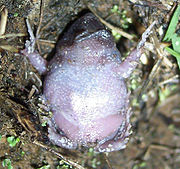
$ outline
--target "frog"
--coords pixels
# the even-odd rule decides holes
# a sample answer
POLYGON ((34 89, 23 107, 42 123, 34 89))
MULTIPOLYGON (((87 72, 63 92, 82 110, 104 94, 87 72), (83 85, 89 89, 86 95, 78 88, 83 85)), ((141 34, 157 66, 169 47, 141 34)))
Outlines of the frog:
POLYGON ((126 81, 130 76, 138 64, 143 51, 144 45, 154 25, 153 23, 143 34, 142 38, 135 49, 123 60, 111 33, 100 21, 93 13, 87 13, 76 20, 63 34, 56 44, 54 57, 49 62, 40 55, 32 46, 34 45, 34 41, 26 41, 26 47, 22 52, 30 61, 32 65, 36 68, 40 75, 44 76, 43 89, 43 96, 48 104, 53 114, 52 118, 48 120, 48 136, 50 141, 57 146, 67 149, 77 149, 80 147, 93 147, 96 152, 107 152, 118 151, 125 148, 131 133, 131 126, 130 119, 132 112, 129 102, 130 94, 127 89, 126 81))

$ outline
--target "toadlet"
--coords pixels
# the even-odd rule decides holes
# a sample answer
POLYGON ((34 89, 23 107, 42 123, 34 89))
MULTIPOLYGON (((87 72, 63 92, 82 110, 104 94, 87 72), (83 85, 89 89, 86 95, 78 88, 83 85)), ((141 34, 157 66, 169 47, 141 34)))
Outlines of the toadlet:
POLYGON ((126 147, 131 130, 130 131, 131 126, 130 121, 131 109, 129 106, 129 96, 124 78, 128 78, 137 65, 139 61, 145 41, 149 35, 154 23, 146 30, 142 37, 142 39, 137 46, 123 62, 121 59, 121 55, 117 48, 111 33, 105 27, 92 13, 88 13, 77 20, 76 20, 58 42, 57 42, 55 55, 49 63, 30 47, 35 42, 26 42, 26 48, 21 52, 28 57, 31 63, 45 79, 43 85, 43 95, 48 102, 53 113, 53 117, 49 121, 48 136, 51 142, 63 148, 70 149, 75 149, 81 146, 89 147, 94 147, 95 151, 102 152, 106 152, 117 151, 126 147))

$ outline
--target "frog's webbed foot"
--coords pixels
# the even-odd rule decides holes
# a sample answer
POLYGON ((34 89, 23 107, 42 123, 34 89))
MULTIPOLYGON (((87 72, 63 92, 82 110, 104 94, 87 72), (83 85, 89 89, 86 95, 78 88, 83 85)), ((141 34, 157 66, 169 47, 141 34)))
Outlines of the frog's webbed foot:
POLYGON ((126 145, 129 139, 129 135, 133 132, 131 130, 130 117, 132 113, 131 108, 128 108, 126 115, 125 115, 123 123, 121 125, 116 132, 113 133, 113 134, 102 140, 101 140, 95 148, 96 151, 101 152, 108 152, 117 151, 126 148, 126 145))
POLYGON ((48 130, 48 134, 49 132, 48 136, 51 142, 55 144, 56 145, 57 145, 66 149, 75 149, 79 146, 78 145, 77 143, 72 141, 68 138, 66 136, 63 131, 56 129, 56 126, 54 122, 53 123, 53 118, 49 121, 48 122, 48 126, 49 124, 48 130))
POLYGON ((31 41, 27 40, 25 45, 25 49, 21 51, 21 53, 28 57, 32 65, 37 69, 40 74, 42 74, 46 73, 47 69, 47 62, 36 50, 35 52, 35 47, 36 39, 34 35, 29 22, 27 18, 26 21, 28 32, 30 36, 30 40, 31 41))
POLYGON ((132 72, 136 67, 143 52, 143 48, 147 39, 151 33, 152 28, 153 28, 156 23, 155 20, 145 31, 142 35, 142 37, 140 41, 137 46, 118 67, 114 68, 114 71, 118 73, 121 77, 128 78, 131 74, 132 72))

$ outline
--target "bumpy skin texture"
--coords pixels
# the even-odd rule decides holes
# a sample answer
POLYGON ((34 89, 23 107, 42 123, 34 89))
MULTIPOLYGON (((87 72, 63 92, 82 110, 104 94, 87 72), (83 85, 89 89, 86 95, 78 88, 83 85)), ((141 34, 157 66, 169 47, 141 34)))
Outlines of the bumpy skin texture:
POLYGON ((49 139, 55 144, 68 149, 76 149, 79 145, 88 146, 92 146, 96 151, 103 152, 107 152, 116 151, 125 148, 130 132, 130 128, 131 126, 129 120, 131 112, 128 105, 129 97, 124 79, 128 77, 136 66, 139 58, 140 50, 134 50, 122 63, 120 54, 116 47, 111 34, 100 22, 93 14, 89 13, 77 20, 63 36, 58 43, 56 49, 56 53, 53 59, 48 63, 42 60, 41 56, 33 53, 29 53, 25 50, 24 52, 29 58, 31 62, 37 69, 40 73, 45 75, 44 88, 43 94, 48 102, 53 113, 53 117, 49 122, 49 139))

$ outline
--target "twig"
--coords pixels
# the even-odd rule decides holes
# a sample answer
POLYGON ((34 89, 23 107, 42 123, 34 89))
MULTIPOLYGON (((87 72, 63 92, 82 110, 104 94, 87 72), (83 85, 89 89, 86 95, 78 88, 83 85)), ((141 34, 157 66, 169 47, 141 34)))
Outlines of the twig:
POLYGON ((11 33, 13 34, 9 34, 1 35, 0 38, 1 39, 9 38, 14 37, 20 37, 27 36, 27 34, 21 33, 16 33, 18 34, 11 33))
POLYGON ((5 32, 7 23, 7 19, 8 11, 5 7, 4 5, 2 8, 1 14, 0 25, 0 35, 3 35, 5 32))
POLYGON ((115 31, 120 34, 124 37, 130 40, 134 40, 136 38, 134 36, 129 34, 125 32, 121 29, 110 24, 103 19, 98 15, 97 14, 92 8, 89 4, 88 7, 95 16, 99 18, 100 21, 110 29, 115 31))
POLYGON ((6 50, 17 53, 19 51, 16 47, 9 45, 0 45, 0 48, 4 49, 5 50, 6 50))
POLYGON ((36 37, 38 37, 41 27, 43 16, 44 3, 43 0, 41 0, 40 5, 40 14, 39 23, 36 34, 36 37))
POLYGON ((45 40, 43 39, 38 39, 38 42, 44 45, 47 45, 53 48, 55 47, 56 41, 45 40))
POLYGON ((109 169, 113 169, 108 158, 107 154, 105 152, 104 157, 106 162, 107 162, 109 169))
MULTIPOLYGON (((39 39, 39 34, 41 27, 43 16, 44 3, 43 0, 41 0, 40 3, 40 14, 39 23, 36 34, 36 38, 39 39)), ((41 49, 39 44, 37 41, 37 45, 39 53, 41 53, 41 49)))
POLYGON ((162 59, 159 59, 153 67, 151 71, 147 80, 145 81, 144 82, 142 86, 141 92, 140 93, 138 97, 138 100, 141 100, 142 95, 144 94, 147 89, 147 85, 148 85, 151 80, 152 82, 152 80, 155 76, 157 74, 158 70, 159 69, 161 64, 162 64, 162 60, 164 59, 160 58, 162 59))
POLYGON ((170 61, 165 55, 160 43, 159 42, 159 41, 155 33, 154 33, 151 39, 155 47, 155 49, 160 59, 162 59, 162 60, 164 64, 167 68, 172 68, 173 65, 170 61))
POLYGON ((170 83, 178 83, 179 85, 180 80, 179 79, 179 75, 176 75, 172 77, 159 83, 158 85, 160 86, 170 83))
POLYGON ((63 160, 68 164, 73 166, 74 167, 78 169, 86 169, 77 163, 73 161, 68 159, 61 154, 52 149, 47 146, 42 144, 39 142, 35 140, 33 143, 45 149, 59 157, 63 160))

